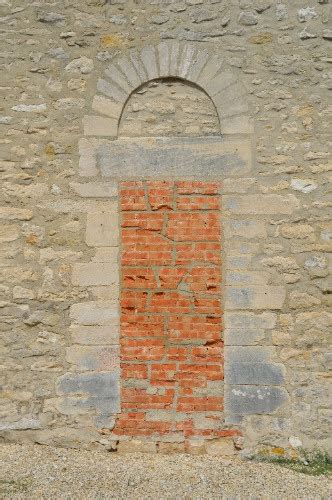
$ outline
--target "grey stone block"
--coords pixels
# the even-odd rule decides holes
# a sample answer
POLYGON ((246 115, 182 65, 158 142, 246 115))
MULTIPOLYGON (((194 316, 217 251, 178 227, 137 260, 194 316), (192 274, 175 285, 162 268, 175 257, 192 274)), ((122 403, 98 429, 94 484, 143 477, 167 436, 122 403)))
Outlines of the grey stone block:
POLYGON ((76 373, 67 373, 58 378, 56 389, 58 395, 89 395, 94 398, 114 398, 119 396, 119 371, 117 370, 113 372, 93 373, 86 374, 76 373))
POLYGON ((195 47, 191 44, 187 44, 183 49, 179 66, 178 71, 178 76, 185 79, 192 63, 195 52, 195 47))
POLYGON ((265 340, 266 335, 264 330, 258 329, 246 329, 226 328, 224 332, 224 338, 225 346, 244 346, 257 345, 261 343, 265 340))
POLYGON ((130 86, 120 71, 115 65, 111 64, 110 64, 105 71, 105 74, 121 89, 126 93, 129 95, 133 89, 133 86, 130 86))
POLYGON ((264 312, 259 314, 250 312, 225 312, 224 321, 226 328, 230 328, 243 329, 247 330, 250 329, 271 329, 275 328, 277 318, 276 313, 270 312, 264 312))
POLYGON ((225 410, 227 414, 239 415, 260 414, 268 414, 272 413, 276 410, 288 400, 288 392, 283 388, 267 386, 250 386, 240 385, 238 386, 227 386, 225 392, 225 410))
POLYGON ((161 42, 157 47, 159 66, 159 74, 162 78, 163 77, 169 76, 169 61, 170 57, 169 48, 170 48, 168 43, 164 42, 161 42))
POLYGON ((116 63, 120 68, 133 88, 137 88, 141 85, 142 81, 139 77, 132 63, 128 58, 124 57, 123 58, 117 59, 116 63))
POLYGON ((253 286, 243 287, 227 286, 225 296, 226 309, 281 309, 284 303, 286 295, 286 289, 282 286, 270 286, 264 285, 260 286, 257 285, 253 286))
POLYGON ((282 364, 272 363, 227 363, 225 370, 225 383, 232 385, 242 384, 245 385, 283 385, 285 381, 285 368, 282 364))
POLYGON ((144 67, 144 66, 139 58, 137 51, 133 49, 133 50, 130 51, 130 61, 132 62, 133 66, 139 77, 142 83, 147 81, 148 80, 148 76, 144 67))
POLYGON ((191 65, 187 74, 187 79, 191 81, 196 83, 202 70, 204 67, 209 57, 208 51, 204 50, 199 50, 193 60, 191 65))
POLYGON ((170 49, 169 70, 169 76, 177 76, 178 61, 179 57, 180 49, 180 44, 177 42, 172 42, 170 49))
POLYGON ((269 361, 271 357, 275 352, 275 346, 226 346, 225 349, 225 356, 226 364, 239 363, 239 362, 250 363, 257 363, 269 361))
POLYGON ((251 143, 247 140, 240 141, 218 137, 192 138, 176 138, 158 137, 153 139, 147 138, 121 138, 116 141, 106 142, 99 146, 97 154, 98 165, 103 176, 119 178, 184 178, 210 178, 219 179, 227 175, 241 175, 251 169, 251 143))
POLYGON ((106 96, 111 98, 118 102, 122 103, 126 103, 125 102, 128 96, 128 94, 114 85, 110 84, 110 83, 103 79, 98 79, 97 86, 97 90, 106 96))
POLYGON ((159 74, 155 49, 153 46, 145 46, 141 51, 141 59, 145 68, 149 80, 152 80, 158 78, 159 74))

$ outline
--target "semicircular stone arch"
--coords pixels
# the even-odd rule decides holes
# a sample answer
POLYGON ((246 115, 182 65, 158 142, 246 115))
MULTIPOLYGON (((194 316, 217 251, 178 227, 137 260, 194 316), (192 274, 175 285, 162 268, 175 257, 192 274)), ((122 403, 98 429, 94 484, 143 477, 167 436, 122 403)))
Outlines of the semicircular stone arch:
POLYGON ((140 50, 131 49, 128 54, 115 59, 105 70, 103 77, 98 79, 97 86, 98 94, 93 98, 92 109, 97 114, 84 117, 84 135, 89 136, 118 137, 118 129, 123 109, 130 96, 140 87, 150 81, 165 78, 177 78, 191 83, 202 89, 210 98, 214 104, 220 121, 220 134, 251 134, 252 128, 249 117, 249 109, 247 99, 247 91, 235 72, 227 68, 225 61, 215 54, 211 55, 206 49, 202 49, 190 43, 185 45, 175 41, 173 42, 163 42, 156 46, 147 46, 140 50))

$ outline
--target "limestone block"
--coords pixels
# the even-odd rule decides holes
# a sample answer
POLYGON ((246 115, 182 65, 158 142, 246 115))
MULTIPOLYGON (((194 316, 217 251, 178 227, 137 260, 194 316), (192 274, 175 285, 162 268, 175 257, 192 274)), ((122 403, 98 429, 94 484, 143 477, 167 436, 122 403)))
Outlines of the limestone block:
POLYGON ((122 110, 122 105, 115 101, 99 95, 96 95, 93 99, 92 105, 92 109, 97 112, 118 120, 121 114, 122 110))
POLYGON ((158 78, 159 74, 159 71, 157 65, 157 61, 155 49, 153 46, 145 46, 141 51, 140 53, 141 59, 145 68, 149 81, 158 78))
POLYGON ((270 275, 270 274, 263 271, 233 271, 227 270, 225 276, 225 284, 228 285, 267 285, 270 275))
POLYGON ((130 52, 130 60, 132 64, 142 83, 147 81, 148 77, 145 69, 144 66, 141 61, 136 50, 132 49, 130 52))
POLYGON ((263 221, 250 219, 234 220, 236 219, 223 220, 223 227, 225 239, 229 240, 233 237, 240 237, 248 239, 266 238, 267 236, 266 223, 263 221))
POLYGON ((291 309, 295 309, 308 308, 319 305, 321 304, 321 300, 317 297, 306 292, 296 291, 294 291, 290 293, 290 298, 289 300, 291 309))
POLYGON ((33 212, 31 210, 5 206, 6 207, 0 207, 0 220, 20 220, 22 221, 31 220, 33 216, 33 212))
POLYGON ((101 212, 96 212, 92 213, 87 213, 86 243, 90 246, 100 246, 104 247, 111 246, 117 246, 119 243, 119 230, 118 215, 113 213, 101 212))
POLYGON ((169 76, 169 67, 170 53, 169 51, 170 47, 168 43, 164 42, 161 42, 157 47, 158 58, 159 64, 159 74, 161 77, 165 77, 169 76))
POLYGON ((240 385, 236 386, 227 386, 225 392, 225 406, 226 412, 236 415, 257 414, 268 414, 272 413, 276 410, 288 400, 288 395, 286 390, 279 387, 240 385))
POLYGON ((110 64, 105 71, 105 74, 124 92, 128 95, 129 95, 134 88, 133 86, 129 85, 122 73, 119 70, 114 64, 110 64))
POLYGON ((224 175, 232 176, 245 174, 251 169, 251 144, 249 140, 245 139, 240 140, 227 138, 215 137, 194 138, 184 137, 175 138, 171 137, 157 137, 155 138, 121 138, 116 141, 110 141, 101 145, 98 150, 99 166, 103 175, 108 177, 129 178, 138 176, 142 178, 164 178, 167 171, 167 178, 184 178, 219 178, 224 175))
POLYGON ((243 384, 245 385, 249 384, 256 385, 282 385, 285 381, 285 367, 279 363, 257 363, 235 362, 227 363, 225 367, 225 383, 233 385, 243 384))
POLYGON ((209 57, 208 51, 204 50, 199 50, 196 55, 195 55, 187 73, 187 79, 190 81, 195 82, 198 80, 199 76, 209 57))
POLYGON ((91 345, 117 345, 119 342, 119 330, 116 325, 115 327, 111 325, 103 326, 94 326, 72 325, 70 328, 70 332, 72 340, 74 344, 91 345))
POLYGON ((224 207, 227 210, 232 214, 259 214, 263 215, 282 214, 291 214, 300 207, 299 201, 294 195, 260 194, 254 194, 250 195, 225 195, 223 199, 224 207))
POLYGON ((75 345, 66 348, 66 362, 73 364, 78 371, 114 371, 119 367, 120 355, 118 346, 96 346, 88 345, 90 346, 75 345))
POLYGON ((117 59, 116 63, 124 74, 129 82, 132 88, 136 88, 140 86, 142 82, 137 73, 134 66, 130 60, 126 57, 122 57, 124 58, 117 59))
POLYGON ((106 96, 109 97, 115 101, 120 103, 123 105, 125 102, 128 96, 128 94, 114 85, 110 84, 110 83, 103 79, 98 79, 97 86, 97 90, 106 96))
POLYGON ((232 456, 236 454, 236 450, 235 449, 233 440, 224 438, 218 440, 206 441, 205 447, 207 455, 214 456, 232 456))
POLYGON ((108 198, 117 196, 118 192, 117 183, 113 182, 102 182, 104 183, 92 182, 83 183, 71 182, 70 187, 75 193, 84 198, 108 198))
POLYGON ((227 286, 225 290, 225 301, 227 309, 281 309, 284 303, 286 295, 286 289, 282 286, 262 286, 240 287, 233 287, 227 286))
POLYGON ((248 269, 252 259, 252 255, 239 255, 230 253, 226 255, 225 262, 225 267, 228 271, 228 269, 233 270, 243 270, 248 269))
POLYGON ((252 134, 254 131, 254 125, 252 120, 246 115, 242 115, 240 116, 234 116, 222 119, 220 125, 220 130, 222 134, 252 134))
POLYGON ((235 116, 236 115, 240 115, 245 114, 249 112, 249 106, 246 98, 241 96, 232 101, 227 101, 222 94, 217 94, 219 95, 214 96, 213 100, 215 105, 218 110, 218 112, 221 122, 226 118, 235 116))
POLYGON ((177 76, 178 61, 179 57, 180 49, 180 45, 177 41, 173 41, 170 47, 169 69, 169 76, 177 76))
POLYGON ((308 224, 284 224, 281 228, 280 232, 283 237, 289 239, 307 239, 314 240, 314 228, 308 224))
POLYGON ((100 301, 98 302, 86 302, 73 304, 70 309, 70 317, 75 323, 88 326, 97 325, 110 325, 114 328, 119 326, 119 313, 117 305, 106 301, 100 301))
POLYGON ((86 115, 83 119, 84 133, 85 136, 95 136, 116 137, 118 128, 118 121, 115 119, 98 116, 90 116, 86 115))
POLYGON ((35 294, 33 290, 21 287, 22 286, 15 286, 13 289, 13 298, 16 299, 26 299, 30 300, 35 298, 35 294))
POLYGON ((118 262, 119 248, 117 247, 98 247, 100 248, 96 248, 96 252, 94 257, 92 259, 93 262, 106 262, 114 264, 118 262))
POLYGON ((260 314, 248 312, 232 312, 226 311, 224 315, 224 323, 226 328, 251 329, 271 329, 275 328, 277 319, 276 313, 270 312, 264 312, 260 314))
POLYGON ((131 440, 129 441, 121 441, 118 443, 117 452, 121 454, 132 453, 157 453, 157 443, 153 442, 136 440, 131 440))
POLYGON ((250 189, 257 182, 256 178, 251 177, 249 178, 239 178, 233 179, 235 178, 224 179, 223 182, 223 193, 247 193, 250 189))
POLYGON ((82 138, 79 142, 79 152, 80 156, 79 163, 79 172, 81 176, 88 177, 95 176, 98 172, 96 166, 96 159, 95 154, 96 152, 94 144, 90 140, 82 138))
POLYGON ((117 397, 119 394, 119 371, 116 370, 111 372, 95 373, 67 373, 59 377, 56 384, 56 391, 58 395, 79 395, 94 396, 100 398, 108 398, 117 397))
MULTIPOLYGON (((224 61, 221 58, 219 54, 210 57, 207 62, 196 81, 196 83, 206 90, 206 85, 216 76, 224 65, 224 61)), ((221 89, 223 77, 221 76, 220 80, 215 82, 214 86, 217 92, 221 89)), ((210 92, 207 90, 208 94, 210 92)), ((227 80, 227 75, 226 78, 227 80)))
POLYGON ((225 356, 226 364, 229 365, 240 362, 247 363, 262 363, 267 362, 274 356, 276 351, 274 346, 228 346, 225 350, 225 356))
POLYGON ((72 281, 73 285, 82 286, 87 286, 110 285, 119 283, 119 274, 117 261, 111 263, 104 263, 95 262, 87 263, 77 263, 73 265, 72 277, 72 281))
POLYGON ((264 330, 260 329, 252 329, 251 330, 249 326, 247 329, 226 328, 223 333, 225 346, 242 346, 259 345, 263 343, 266 339, 266 334, 264 330))
POLYGON ((186 78, 186 76, 189 70, 192 63, 195 52, 195 48, 192 44, 188 44, 183 48, 179 65, 178 72, 178 76, 182 78, 186 78))

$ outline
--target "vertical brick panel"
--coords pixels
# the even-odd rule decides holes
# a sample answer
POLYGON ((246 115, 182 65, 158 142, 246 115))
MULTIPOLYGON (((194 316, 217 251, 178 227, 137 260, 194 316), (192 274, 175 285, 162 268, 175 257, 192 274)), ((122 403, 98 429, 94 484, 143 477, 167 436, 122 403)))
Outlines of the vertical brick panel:
POLYGON ((121 358, 122 380, 121 413, 114 431, 117 436, 148 438, 154 440, 185 441, 190 438, 204 438, 209 439, 231 435, 233 431, 225 428, 223 417, 223 354, 221 284, 221 226, 220 187, 218 183, 208 182, 191 182, 141 181, 137 182, 123 182, 120 187, 122 252, 121 327, 121 358))

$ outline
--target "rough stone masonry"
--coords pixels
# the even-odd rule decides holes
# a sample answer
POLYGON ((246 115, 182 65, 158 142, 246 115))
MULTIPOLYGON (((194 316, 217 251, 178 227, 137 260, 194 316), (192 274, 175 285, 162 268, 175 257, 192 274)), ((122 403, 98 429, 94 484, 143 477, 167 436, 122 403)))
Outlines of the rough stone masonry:
POLYGON ((1 377, 2 395, 0 429, 3 440, 111 450, 231 454, 237 450, 294 455, 300 447, 331 449, 331 322, 330 301, 331 230, 329 198, 331 126, 328 101, 331 82, 329 46, 331 42, 331 6, 328 0, 205 0, 105 0, 28 2, 1 0, 1 59, 3 103, 1 110, 1 285, 1 377))

